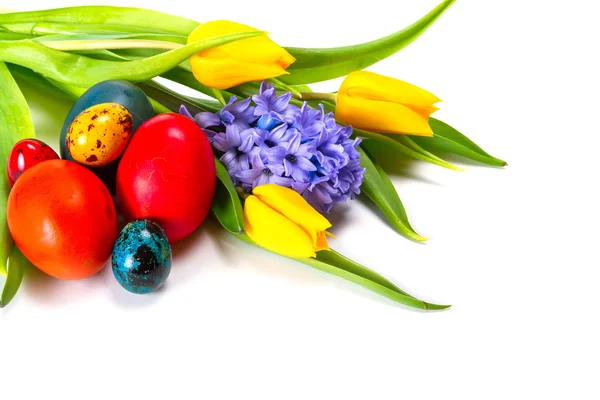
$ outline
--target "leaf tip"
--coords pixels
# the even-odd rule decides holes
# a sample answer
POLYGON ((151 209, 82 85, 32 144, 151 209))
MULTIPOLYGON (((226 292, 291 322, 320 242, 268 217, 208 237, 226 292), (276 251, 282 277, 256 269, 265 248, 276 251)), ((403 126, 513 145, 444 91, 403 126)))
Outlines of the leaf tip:
POLYGON ((451 305, 440 305, 431 303, 423 302, 424 306, 424 309, 429 311, 434 310, 443 310, 451 308, 451 305))

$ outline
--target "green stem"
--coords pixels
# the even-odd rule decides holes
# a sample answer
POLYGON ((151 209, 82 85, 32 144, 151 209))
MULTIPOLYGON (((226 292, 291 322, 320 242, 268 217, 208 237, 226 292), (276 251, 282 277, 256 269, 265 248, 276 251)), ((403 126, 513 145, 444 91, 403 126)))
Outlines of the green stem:
POLYGON ((215 98, 216 98, 224 107, 227 103, 224 98, 223 94, 221 90, 215 88, 211 88, 212 92, 213 93, 215 98))
POLYGON ((302 98, 302 94, 297 90, 291 86, 285 83, 280 80, 275 78, 270 78, 269 81, 274 84, 276 88, 279 88, 291 93, 293 97, 297 99, 301 99, 302 98))
POLYGON ((309 92, 302 92, 300 93, 301 97, 300 100, 304 100, 308 101, 315 100, 329 101, 334 103, 336 102, 337 94, 333 93, 329 93, 309 92))
POLYGON ((42 41, 38 42, 45 46, 53 49, 65 51, 84 50, 96 50, 119 49, 162 49, 171 50, 183 47, 181 44, 172 42, 155 40, 133 39, 112 40, 108 39, 101 39, 97 40, 71 40, 49 41, 42 41))

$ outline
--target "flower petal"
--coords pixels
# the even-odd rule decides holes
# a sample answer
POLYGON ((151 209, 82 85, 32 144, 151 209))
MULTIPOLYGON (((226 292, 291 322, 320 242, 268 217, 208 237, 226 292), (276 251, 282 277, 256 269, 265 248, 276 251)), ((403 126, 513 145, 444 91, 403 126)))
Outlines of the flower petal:
POLYGON ((433 132, 430 127, 426 118, 404 105, 382 101, 368 100, 356 98, 344 95, 338 95, 336 107, 336 114, 339 121, 357 128, 382 133, 399 133, 426 136, 433 136, 433 132))
POLYGON ((331 223, 326 218, 320 214, 312 207, 308 203, 302 196, 292 189, 285 188, 275 185, 264 185, 256 187, 253 191, 253 194, 266 204, 291 220, 305 228, 319 231, 323 231, 331 227, 331 223))
POLYGON ((221 122, 219 116, 213 113, 209 112, 198 112, 194 118, 195 121, 202 129, 214 126, 219 126, 221 122))
POLYGON ((338 93, 347 95, 352 97, 397 103, 414 108, 428 107, 441 100, 430 92, 404 81, 375 73, 366 71, 357 71, 348 75, 342 84, 338 93))
POLYGON ((296 162, 296 167, 298 167, 306 171, 316 171, 317 167, 305 157, 297 157, 296 162))
POLYGON ((250 195, 245 201, 244 209, 244 213, 246 232, 251 239, 261 246, 269 250, 288 257, 301 258, 316 257, 315 250, 312 240, 300 226, 267 205, 255 196, 250 195))

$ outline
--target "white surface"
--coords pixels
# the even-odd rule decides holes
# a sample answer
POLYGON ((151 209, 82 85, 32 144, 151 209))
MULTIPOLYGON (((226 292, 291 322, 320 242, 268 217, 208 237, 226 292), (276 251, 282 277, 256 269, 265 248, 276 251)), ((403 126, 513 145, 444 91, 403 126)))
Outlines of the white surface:
MULTIPOLYGON (((459 0, 427 33, 399 54, 369 69, 426 87, 444 100, 437 117, 457 127, 491 153, 509 161, 505 170, 469 165, 463 174, 420 163, 393 178, 416 229, 432 239, 425 246, 406 241, 358 200, 334 216, 335 248, 392 279, 405 289, 429 301, 454 304, 447 312, 425 313, 404 308, 342 280, 235 242, 208 222, 194 235, 176 247, 172 274, 164 290, 149 296, 134 296, 119 288, 109 268, 90 280, 63 283, 37 274, 27 277, 23 288, 9 308, 0 311, 1 399, 38 398, 85 399, 137 398, 276 399, 568 399, 598 399, 598 336, 599 266, 598 155, 599 64, 595 57, 600 33, 593 1, 489 1, 459 0)), ((379 37, 411 23, 438 3, 434 0, 392 2, 372 0, 342 7, 322 0, 296 2, 238 1, 122 1, 118 4, 144 6, 201 20, 232 19, 271 31, 282 45, 312 47, 354 44, 379 37)), ((34 104, 36 127, 41 136, 56 135, 68 107, 53 100, 53 104, 34 104)), ((20 0, 21 9, 43 9, 49 2, 20 0)), ((53 6, 84 4, 90 1, 52 1, 53 6)), ((319 86, 334 91, 336 82, 319 86)))

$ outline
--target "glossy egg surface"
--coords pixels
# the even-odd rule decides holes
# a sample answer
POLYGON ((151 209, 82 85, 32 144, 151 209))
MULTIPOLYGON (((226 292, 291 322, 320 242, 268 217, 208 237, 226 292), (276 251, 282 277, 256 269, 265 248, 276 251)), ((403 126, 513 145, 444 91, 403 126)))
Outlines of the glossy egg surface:
POLYGON ((115 207, 110 194, 105 185, 88 169, 74 162, 57 159, 42 162, 28 169, 15 183, 9 194, 7 205, 7 221, 12 238, 25 257, 41 270, 54 277, 61 279, 82 279, 93 275, 101 270, 110 257, 117 235, 117 216, 115 207))
POLYGON ((162 228, 155 222, 145 219, 139 219, 128 223, 123 229, 114 246, 112 256, 112 266, 114 275, 121 286, 132 293, 143 294, 154 291, 161 287, 168 277, 171 269, 172 254, 168 240, 162 228))
POLYGON ((213 151, 209 142, 202 130, 192 120, 179 114, 165 113, 152 118, 142 125, 131 140, 120 162, 117 174, 117 197, 119 206, 127 220, 142 219, 150 219, 159 223, 172 243, 187 237, 199 227, 209 212, 215 191, 216 179, 216 170, 213 151))
POLYGON ((17 179, 28 169, 44 161, 55 159, 59 159, 58 154, 49 146, 40 140, 34 139, 22 139, 13 146, 8 158, 7 171, 8 180, 11 187, 12 187, 17 179))
POLYGON ((95 167, 107 165, 118 158, 125 149, 132 135, 132 118, 127 108, 117 103, 102 103, 90 107, 75 117, 67 131, 66 142, 68 152, 75 161, 83 165, 95 167))

